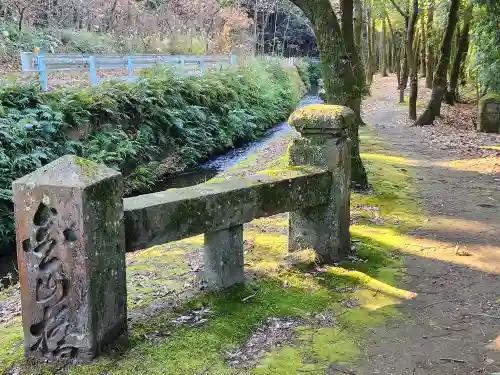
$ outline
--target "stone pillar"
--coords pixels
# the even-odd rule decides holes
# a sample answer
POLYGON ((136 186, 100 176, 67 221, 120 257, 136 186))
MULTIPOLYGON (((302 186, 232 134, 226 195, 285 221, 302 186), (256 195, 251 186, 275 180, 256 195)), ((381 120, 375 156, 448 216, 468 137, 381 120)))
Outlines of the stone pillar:
POLYGON ((203 277, 210 287, 228 287, 235 284, 244 282, 244 257, 243 234, 243 226, 239 225, 227 229, 212 233, 205 233, 204 258, 204 273, 203 277))
POLYGON ((491 93, 482 98, 480 102, 479 107, 478 131, 488 133, 500 133, 500 95, 491 93))
POLYGON ((330 192, 330 203, 321 206, 313 207, 290 213, 289 238, 289 250, 294 251, 307 248, 311 248, 315 250, 321 262, 334 262, 350 254, 350 140, 346 137, 347 129, 356 119, 354 112, 346 107, 327 105, 311 105, 295 111, 291 116, 289 121, 303 136, 295 139, 290 148, 290 166, 310 165, 320 167, 332 173, 332 184, 330 192))
POLYGON ((127 330, 124 227, 123 222, 123 183, 121 174, 111 169, 74 156, 65 156, 12 183, 15 208, 18 263, 20 275, 25 356, 52 361, 68 358, 84 362, 89 361, 98 354, 101 346, 115 339, 127 330))

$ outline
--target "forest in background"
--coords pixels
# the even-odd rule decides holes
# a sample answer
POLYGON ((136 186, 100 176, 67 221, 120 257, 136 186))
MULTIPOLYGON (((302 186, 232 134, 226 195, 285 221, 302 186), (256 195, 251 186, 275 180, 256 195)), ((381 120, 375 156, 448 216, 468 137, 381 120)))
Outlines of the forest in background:
POLYGON ((269 54, 279 56, 317 56, 314 34, 307 20, 297 8, 287 1, 278 0, 270 2, 264 0, 235 2, 212 0, 175 1, 93 0, 89 1, 73 0, 8 0, 0 5, 0 64, 16 68, 20 51, 32 51, 36 46, 47 52, 97 53, 104 54, 120 53, 177 54, 236 54, 240 55, 269 54))

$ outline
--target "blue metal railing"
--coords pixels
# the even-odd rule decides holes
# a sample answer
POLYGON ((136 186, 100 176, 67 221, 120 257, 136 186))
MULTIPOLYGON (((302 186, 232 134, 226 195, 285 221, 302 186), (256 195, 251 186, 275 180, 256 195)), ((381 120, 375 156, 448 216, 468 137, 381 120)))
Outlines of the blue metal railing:
POLYGON ((106 70, 127 69, 128 75, 125 77, 118 77, 119 79, 130 80, 134 78, 135 69, 140 68, 150 68, 160 65, 174 67, 184 74, 202 74, 208 69, 229 67, 237 65, 237 59, 235 55, 225 56, 216 56, 212 55, 200 56, 178 55, 180 56, 168 55, 144 55, 130 56, 108 55, 62 54, 45 54, 26 52, 21 53, 21 70, 24 72, 39 72, 40 86, 42 90, 47 91, 48 87, 49 72, 66 71, 87 71, 89 75, 89 81, 92 86, 96 85, 101 81, 97 74, 98 70, 106 70))

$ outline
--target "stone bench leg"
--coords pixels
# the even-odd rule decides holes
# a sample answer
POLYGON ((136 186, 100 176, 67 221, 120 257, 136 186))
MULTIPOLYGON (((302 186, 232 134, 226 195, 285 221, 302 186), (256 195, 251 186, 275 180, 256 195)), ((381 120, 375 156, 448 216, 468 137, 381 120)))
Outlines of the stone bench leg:
POLYGON ((210 287, 228 287, 235 284, 244 282, 244 267, 243 226, 239 225, 221 231, 205 234, 204 257, 204 273, 203 277, 210 287))

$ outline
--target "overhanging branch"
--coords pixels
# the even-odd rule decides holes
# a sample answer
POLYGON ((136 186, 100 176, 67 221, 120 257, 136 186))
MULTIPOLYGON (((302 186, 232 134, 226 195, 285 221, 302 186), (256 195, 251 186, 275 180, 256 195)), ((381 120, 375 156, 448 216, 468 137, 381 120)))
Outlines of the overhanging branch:
POLYGON ((399 13, 404 17, 405 17, 405 19, 409 17, 409 16, 406 12, 405 13, 402 9, 394 0, 390 0, 390 1, 399 13))

